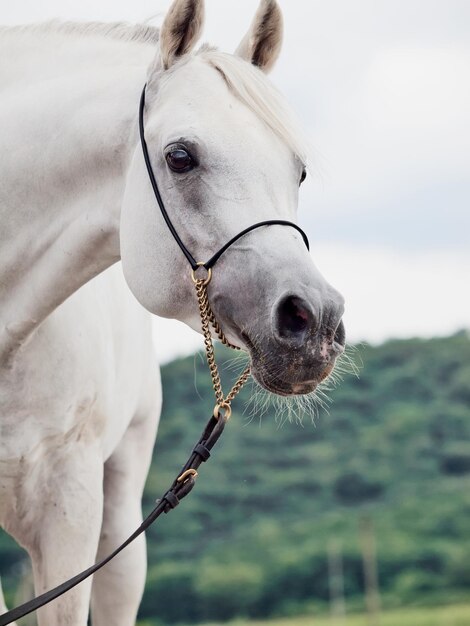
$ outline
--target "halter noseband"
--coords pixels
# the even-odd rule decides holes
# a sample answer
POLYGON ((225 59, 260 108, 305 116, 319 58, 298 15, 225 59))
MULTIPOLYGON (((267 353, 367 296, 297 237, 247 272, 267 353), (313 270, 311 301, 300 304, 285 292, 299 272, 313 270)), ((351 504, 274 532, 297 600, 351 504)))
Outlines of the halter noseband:
POLYGON ((248 233, 262 226, 277 225, 284 225, 289 226, 295 229, 301 234, 307 249, 309 249, 309 242, 306 234, 299 226, 292 222, 284 220, 268 220, 256 223, 243 230, 231 239, 225 244, 205 263, 198 263, 183 242, 173 224, 165 208, 152 167, 145 137, 144 130, 144 119, 145 97, 146 86, 144 86, 141 96, 139 110, 139 127, 140 137, 143 154, 149 177, 155 196, 163 217, 172 235, 194 271, 201 265, 207 270, 211 269, 226 250, 239 239, 248 233))

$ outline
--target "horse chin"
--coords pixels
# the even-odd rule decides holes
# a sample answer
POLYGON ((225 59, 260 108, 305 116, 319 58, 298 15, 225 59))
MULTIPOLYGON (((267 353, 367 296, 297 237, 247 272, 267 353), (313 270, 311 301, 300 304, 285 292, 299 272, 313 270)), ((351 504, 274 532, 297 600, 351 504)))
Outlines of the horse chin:
POLYGON ((335 359, 326 364, 317 362, 314 366, 301 365, 295 357, 287 358, 284 354, 284 359, 277 354, 262 355, 251 343, 249 350, 251 361, 251 369, 253 377, 258 384, 267 391, 276 395, 286 397, 311 394, 331 373, 334 369, 335 359), (287 367, 280 369, 279 364, 284 360, 289 363, 287 367), (272 368, 267 363, 275 364, 272 368))
POLYGON ((261 370, 252 369, 252 373, 253 377, 260 386, 272 394, 284 397, 289 397, 301 395, 306 395, 315 391, 318 385, 318 381, 311 381, 300 383, 287 383, 283 381, 266 376, 266 373, 261 370))

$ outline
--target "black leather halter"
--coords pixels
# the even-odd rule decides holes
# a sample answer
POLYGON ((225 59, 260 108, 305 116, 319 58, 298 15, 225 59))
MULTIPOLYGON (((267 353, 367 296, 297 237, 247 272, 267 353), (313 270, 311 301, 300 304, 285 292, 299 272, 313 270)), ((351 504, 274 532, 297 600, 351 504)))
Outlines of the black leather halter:
MULTIPOLYGON (((170 512, 194 487, 198 469, 201 464, 209 459, 213 447, 217 442, 222 433, 228 417, 227 415, 211 416, 199 440, 193 449, 190 456, 178 476, 164 495, 156 503, 155 507, 131 536, 119 546, 109 555, 82 572, 76 575, 54 588, 7 612, 0 616, 0 626, 6 626, 12 622, 34 611, 62 595, 102 568, 155 522, 161 514, 170 512)), ((166 210, 152 169, 144 134, 145 86, 140 100, 139 115, 139 126, 141 142, 145 161, 152 186, 162 214, 169 229, 194 271, 200 266, 181 240, 166 210)), ((202 264, 207 270, 211 269, 223 253, 234 243, 246 234, 257 228, 276 224, 290 226, 296 229, 301 234, 308 250, 309 246, 308 238, 300 227, 291 222, 283 220, 267 220, 253 225, 243 230, 224 245, 206 262, 202 264)))
MULTIPOLYGON (((192 269, 196 270, 200 264, 196 261, 194 257, 182 241, 167 212, 157 184, 156 178, 153 171, 145 138, 144 127, 144 115, 146 86, 144 86, 141 96, 139 111, 139 127, 140 137, 143 154, 149 177, 155 196, 163 217, 172 235, 188 261, 192 269)), ((309 242, 306 234, 299 226, 292 222, 284 220, 268 220, 256 223, 241 231, 220 248, 210 259, 202 264, 207 270, 211 269, 226 250, 243 236, 256 229, 263 226, 278 225, 284 225, 289 226, 295 229, 301 234, 307 249, 309 249, 309 242)))

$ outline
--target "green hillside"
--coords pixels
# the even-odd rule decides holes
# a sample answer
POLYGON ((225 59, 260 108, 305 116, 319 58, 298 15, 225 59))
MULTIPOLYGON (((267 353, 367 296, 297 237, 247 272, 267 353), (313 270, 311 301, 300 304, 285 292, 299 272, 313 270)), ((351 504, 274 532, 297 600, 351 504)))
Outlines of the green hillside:
MULTIPOLYGON (((170 515, 165 517, 148 533, 149 573, 141 614, 146 621, 158 616, 162 624, 210 621, 218 623, 241 615, 256 618, 298 614, 326 609, 329 597, 327 549, 332 540, 342 544, 347 606, 360 609, 363 603, 363 574, 358 527, 363 516, 373 519, 378 547, 380 588, 384 605, 432 604, 470 600, 470 339, 465 332, 444 339, 392 341, 378 347, 363 345, 356 350, 357 360, 363 362, 359 380, 350 374, 332 393, 329 414, 322 410, 315 423, 306 415, 302 424, 275 419, 270 408, 261 420, 242 414, 251 392, 249 387, 235 402, 233 416, 210 461, 202 467, 195 491, 170 515)), ((168 486, 190 450, 213 407, 210 379, 201 355, 173 362, 163 369, 164 411, 144 501, 146 511, 168 486)), ((10 571, 19 554, 3 536, 0 546, 1 570, 13 586, 10 571)), ((231 357, 231 353, 220 350, 219 362, 231 357)), ((230 370, 225 374, 225 388, 234 375, 230 370)))
MULTIPOLYGON (((334 537, 343 543, 347 599, 354 605, 362 602, 363 580, 357 521, 365 512, 374 518, 378 542, 380 583, 387 603, 446 601, 460 594, 470 596, 470 340, 463 332, 447 339, 392 341, 378 347, 363 346, 356 352, 363 365, 359 379, 349 375, 333 393, 330 414, 322 412, 314 425, 308 417, 299 423, 278 424, 268 412, 262 419, 249 421, 237 408, 245 406, 250 390, 235 403, 234 416, 211 460, 203 469, 195 491, 182 505, 150 533, 148 586, 142 609, 142 616, 160 615, 166 621, 224 620, 240 613, 254 617, 302 612, 312 603, 328 602, 327 543, 334 537)), ((172 363, 164 369, 165 409, 146 495, 146 505, 168 484, 192 444, 212 406, 210 383, 202 358, 190 358, 172 363)))

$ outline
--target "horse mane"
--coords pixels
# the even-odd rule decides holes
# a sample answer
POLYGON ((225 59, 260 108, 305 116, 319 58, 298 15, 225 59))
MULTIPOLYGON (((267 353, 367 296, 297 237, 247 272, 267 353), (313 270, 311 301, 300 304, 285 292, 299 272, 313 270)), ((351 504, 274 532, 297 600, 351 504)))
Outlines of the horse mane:
POLYGON ((80 36, 91 36, 96 35, 129 42, 158 44, 160 28, 147 24, 134 24, 126 22, 79 22, 58 20, 54 19, 48 21, 30 24, 15 26, 3 26, 0 30, 4 32, 19 33, 29 34, 30 33, 45 33, 72 34, 80 36))
POLYGON ((239 57, 222 52, 214 48, 203 46, 196 54, 220 73, 231 92, 259 117, 264 121, 267 125, 293 152, 303 164, 307 165, 311 149, 292 113, 284 97, 269 80, 264 72, 239 57))

